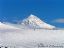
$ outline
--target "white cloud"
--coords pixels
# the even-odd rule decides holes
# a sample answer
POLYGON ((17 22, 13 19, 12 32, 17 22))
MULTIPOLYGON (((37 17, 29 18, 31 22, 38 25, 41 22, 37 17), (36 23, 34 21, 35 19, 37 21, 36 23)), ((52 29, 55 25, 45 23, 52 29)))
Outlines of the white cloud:
POLYGON ((59 18, 61 19, 56 19, 52 22, 60 23, 64 23, 64 18, 59 18))

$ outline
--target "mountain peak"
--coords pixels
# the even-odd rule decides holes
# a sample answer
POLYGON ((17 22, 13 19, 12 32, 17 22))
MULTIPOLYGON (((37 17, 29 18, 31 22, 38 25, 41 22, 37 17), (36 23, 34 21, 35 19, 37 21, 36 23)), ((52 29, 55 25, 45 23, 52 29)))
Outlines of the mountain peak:
POLYGON ((32 14, 29 14, 31 15, 27 18, 38 18, 38 17, 32 14))
POLYGON ((52 29, 56 27, 46 23, 36 16, 32 14, 28 17, 29 18, 24 19, 21 24, 31 28, 41 28, 52 29))
POLYGON ((34 17, 36 15, 30 14, 29 18, 30 17, 34 17))

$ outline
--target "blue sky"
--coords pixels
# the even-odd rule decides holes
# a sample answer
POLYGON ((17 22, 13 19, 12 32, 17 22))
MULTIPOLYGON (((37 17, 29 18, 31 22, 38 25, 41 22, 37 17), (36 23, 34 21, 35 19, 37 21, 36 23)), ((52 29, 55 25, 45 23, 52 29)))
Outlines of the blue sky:
POLYGON ((41 19, 50 24, 54 25, 58 27, 63 27, 64 28, 64 0, 0 0, 0 21, 3 22, 15 22, 21 20, 22 20, 27 17, 31 14, 33 14, 37 16, 41 19), (61 21, 59 21, 60 19, 61 21), (62 20, 62 19, 63 19, 63 20, 62 20))

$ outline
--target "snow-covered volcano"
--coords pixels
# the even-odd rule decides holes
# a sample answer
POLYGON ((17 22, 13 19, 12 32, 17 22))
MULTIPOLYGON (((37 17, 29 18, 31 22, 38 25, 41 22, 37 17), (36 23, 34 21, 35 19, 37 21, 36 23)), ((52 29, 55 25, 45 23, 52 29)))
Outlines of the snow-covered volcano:
POLYGON ((31 14, 28 18, 24 19, 21 24, 25 26, 26 28, 26 26, 32 28, 41 28, 48 29, 52 29, 56 27, 46 23, 40 19, 36 16, 31 14))

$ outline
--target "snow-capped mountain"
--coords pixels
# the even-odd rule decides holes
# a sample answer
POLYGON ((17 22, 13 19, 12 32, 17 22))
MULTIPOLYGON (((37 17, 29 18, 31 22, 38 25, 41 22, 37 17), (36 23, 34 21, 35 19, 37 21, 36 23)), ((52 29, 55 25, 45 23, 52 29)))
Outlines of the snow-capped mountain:
POLYGON ((32 28, 41 28, 48 29, 52 29, 56 27, 46 23, 40 19, 36 16, 31 14, 28 18, 24 19, 21 24, 25 26, 26 28, 26 26, 32 28))
MULTIPOLYGON (((64 48, 64 30, 43 30, 43 29, 36 29, 36 30, 33 30, 33 29, 21 29, 21 28, 17 29, 16 27, 13 26, 13 24, 8 24, 9 23, 5 24, 0 22, 0 48, 64 48), (1 29, 3 29, 2 31, 1 29), (11 25, 12 25, 12 26, 11 25)), ((55 28, 55 26, 50 25, 41 20, 39 18, 33 15, 31 15, 27 18, 22 21, 21 25, 22 24, 20 27, 32 27, 32 28, 46 28, 46 29, 52 29, 55 28)), ((16 26, 16 25, 15 25, 16 26)))

